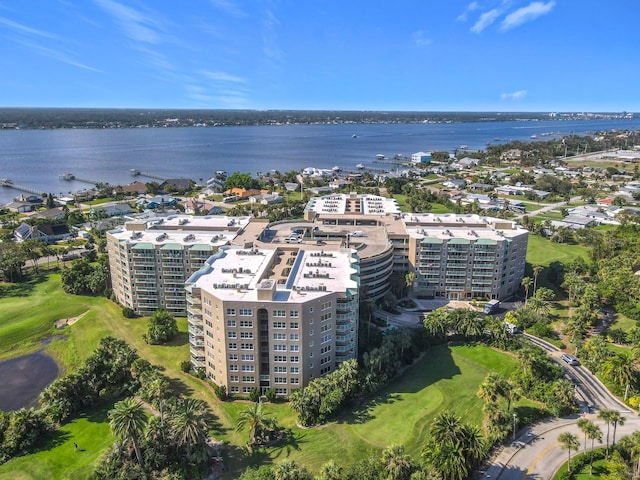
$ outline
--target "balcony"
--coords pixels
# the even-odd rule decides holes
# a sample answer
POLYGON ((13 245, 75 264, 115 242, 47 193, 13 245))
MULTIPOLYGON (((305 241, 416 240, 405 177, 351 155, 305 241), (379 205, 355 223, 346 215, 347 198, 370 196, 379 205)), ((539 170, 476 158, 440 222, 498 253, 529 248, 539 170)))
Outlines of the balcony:
POLYGON ((197 358, 193 357, 192 356, 191 361, 192 366, 196 369, 202 369, 206 368, 206 364, 204 359, 203 357, 199 357, 197 358))
POLYGON ((203 329, 193 325, 189 324, 188 329, 189 334, 194 336, 195 337, 203 337, 204 333, 203 329))

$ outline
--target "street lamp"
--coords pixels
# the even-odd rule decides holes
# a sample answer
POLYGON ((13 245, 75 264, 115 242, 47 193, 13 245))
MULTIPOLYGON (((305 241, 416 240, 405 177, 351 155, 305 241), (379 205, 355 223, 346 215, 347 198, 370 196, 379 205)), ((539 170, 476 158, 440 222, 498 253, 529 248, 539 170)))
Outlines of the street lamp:
POLYGON ((513 418, 513 440, 515 443, 516 437, 516 427, 517 415, 515 412, 512 414, 513 418))

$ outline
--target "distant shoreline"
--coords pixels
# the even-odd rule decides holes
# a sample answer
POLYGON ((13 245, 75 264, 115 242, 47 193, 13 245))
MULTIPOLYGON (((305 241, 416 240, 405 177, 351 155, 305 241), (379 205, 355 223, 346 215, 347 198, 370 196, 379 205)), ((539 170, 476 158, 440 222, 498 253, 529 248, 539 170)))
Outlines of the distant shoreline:
POLYGON ((205 127, 306 125, 353 124, 438 123, 497 122, 518 121, 558 121, 632 119, 639 118, 640 114, 621 112, 458 112, 346 111, 258 110, 208 110, 186 109, 115 109, 93 108, 0 108, 0 129, 97 129, 205 127))

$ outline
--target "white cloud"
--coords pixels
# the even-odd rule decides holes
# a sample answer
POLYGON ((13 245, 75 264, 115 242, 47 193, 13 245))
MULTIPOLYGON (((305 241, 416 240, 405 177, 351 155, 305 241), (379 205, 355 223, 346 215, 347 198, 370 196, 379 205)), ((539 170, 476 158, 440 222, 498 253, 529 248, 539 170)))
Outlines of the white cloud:
POLYGON ((103 71, 91 66, 75 60, 72 56, 62 51, 40 45, 26 40, 14 39, 15 42, 28 48, 35 53, 48 58, 82 69, 92 71, 98 73, 103 73, 103 71))
POLYGON ((243 17, 247 15, 237 4, 237 3, 231 0, 210 0, 213 6, 233 16, 238 17, 243 17))
POLYGON ((470 30, 475 33, 479 33, 489 26, 494 23, 497 18, 502 14, 502 9, 495 8, 482 14, 471 28, 470 30))
POLYGON ((262 22, 263 29, 262 32, 262 50, 267 60, 275 64, 281 64, 284 60, 284 53, 278 44, 278 28, 280 24, 279 20, 274 11, 269 3, 269 7, 265 9, 265 13, 262 22))
POLYGON ((534 20, 539 17, 548 13, 555 7, 555 1, 553 0, 546 3, 537 1, 533 2, 526 6, 518 9, 506 16, 501 25, 501 30, 505 31, 514 28, 523 24, 534 20))
POLYGON ((478 2, 474 1, 472 1, 466 8, 456 19, 456 20, 460 21, 465 22, 469 19, 468 18, 469 13, 479 8, 479 6, 478 2))
POLYGON ((201 73, 206 77, 211 80, 224 82, 241 83, 246 83, 246 79, 241 77, 230 74, 223 72, 213 72, 205 71, 201 73))
POLYGON ((504 93, 500 95, 501 100, 518 100, 524 98, 528 94, 527 90, 520 90, 510 93, 504 93))
POLYGON ((0 25, 3 25, 21 34, 31 36, 47 38, 52 39, 59 38, 54 35, 48 32, 30 27, 13 21, 8 19, 4 17, 0 17, 0 25))
POLYGON ((417 47, 425 47, 430 45, 433 43, 432 39, 427 37, 424 31, 417 31, 412 34, 412 38, 414 42, 417 47))
POLYGON ((119 23, 126 36, 132 39, 143 43, 156 44, 160 43, 161 38, 155 26, 156 22, 148 13, 144 13, 128 6, 123 5, 112 0, 96 0, 97 5, 104 9, 108 13, 119 23))

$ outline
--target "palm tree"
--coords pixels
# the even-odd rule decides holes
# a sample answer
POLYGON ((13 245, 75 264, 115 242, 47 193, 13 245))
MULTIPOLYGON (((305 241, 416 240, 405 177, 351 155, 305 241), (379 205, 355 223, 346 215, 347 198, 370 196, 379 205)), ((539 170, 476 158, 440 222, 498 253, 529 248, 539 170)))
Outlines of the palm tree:
POLYGON ((586 435, 591 441, 590 470, 590 474, 592 474, 593 453, 594 447, 594 441, 597 440, 602 444, 602 432, 600 428, 592 422, 591 422, 586 431, 586 435))
POLYGON ((535 265, 532 270, 533 270, 534 279, 533 286, 533 294, 535 295, 537 288, 537 283, 538 277, 543 268, 543 267, 539 265, 535 265))
POLYGON ((426 464, 439 474, 439 478, 450 480, 463 480, 467 478, 470 472, 465 457, 465 451, 460 443, 455 443, 447 442, 440 444, 434 441, 430 441, 427 445, 423 453, 426 464))
POLYGON ((622 439, 620 443, 624 449, 630 452, 632 459, 635 463, 634 471, 635 469, 633 479, 640 478, 640 432, 637 431, 632 434, 622 439))
POLYGON ((495 372, 491 372, 485 377, 484 381, 480 384, 477 396, 487 403, 491 403, 496 402, 499 394, 499 386, 504 379, 501 375, 495 372))
POLYGON ((450 325, 449 312, 444 308, 439 308, 425 315, 423 322, 426 329, 429 334, 435 337, 441 337, 445 338, 448 333, 450 325))
POLYGON ((322 465, 320 473, 319 480, 342 480, 342 469, 334 460, 330 460, 330 461, 322 465))
POLYGON ((533 282, 531 278, 529 277, 524 277, 521 282, 521 284, 525 290, 525 305, 526 307, 529 295, 529 290, 533 282))
POLYGON ((388 475, 388 480, 409 480, 413 469, 413 467, 410 456, 405 453, 403 446, 393 444, 382 451, 382 461, 385 469, 388 475))
POLYGON ((586 454, 587 446, 587 435, 591 425, 595 425, 588 419, 584 418, 580 418, 577 422, 577 425, 583 433, 584 435, 584 451, 586 454))
POLYGON ((602 371, 604 375, 621 388, 625 388, 624 400, 626 401, 630 384, 634 381, 637 371, 634 356, 628 351, 623 351, 621 352, 617 352, 609 357, 602 367, 602 371))
POLYGON ((606 422, 607 427, 606 442, 606 455, 608 459, 609 439, 610 425, 613 415, 616 411, 605 409, 601 409, 598 414, 598 418, 606 422))
POLYGON ((447 442, 460 443, 463 425, 461 419, 450 411, 446 410, 436 416, 433 421, 431 427, 430 432, 433 439, 436 443, 441 444, 447 442))
POLYGON ((405 274, 405 284, 407 288, 407 289, 411 289, 415 280, 416 276, 415 272, 408 272, 406 273, 405 274))
POLYGON ((123 440, 130 440, 133 445, 137 459, 139 464, 142 465, 143 461, 138 441, 141 436, 146 424, 146 417, 142 405, 132 397, 130 397, 116 403, 113 408, 109 413, 110 423, 110 427, 115 436, 119 437, 123 440))
POLYGON ((165 421, 164 420, 163 407, 164 400, 168 393, 170 388, 169 383, 167 380, 161 377, 157 377, 150 382, 147 388, 148 394, 150 398, 154 401, 156 401, 159 408, 160 418, 161 422, 165 421))
POLYGON ((267 417, 262 410, 262 403, 256 402, 252 406, 240 413, 236 426, 236 431, 242 430, 245 426, 249 426, 249 445, 253 445, 260 433, 267 423, 267 417))
POLYGON ((562 432, 558 437, 558 441, 562 444, 562 448, 568 450, 568 471, 571 472, 571 463, 570 465, 571 457, 571 449, 576 450, 580 447, 580 443, 577 436, 568 432, 562 432))
POLYGON ((207 414, 207 407, 204 401, 191 398, 186 398, 180 402, 172 413, 171 420, 172 431, 175 439, 179 447, 185 447, 187 452, 187 456, 190 457, 193 446, 199 444, 204 443, 208 435, 207 414))
POLYGON ((298 465, 292 460, 285 460, 273 466, 273 475, 275 480, 312 480, 312 477, 305 468, 298 465))
POLYGON ((616 430, 618 425, 623 426, 626 421, 626 417, 622 416, 619 411, 613 411, 613 412, 610 418, 610 421, 613 426, 612 444, 612 448, 615 444, 616 430))

